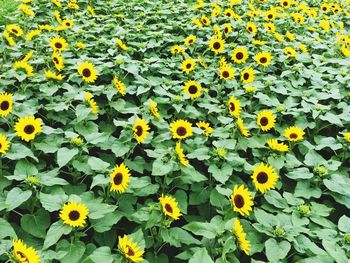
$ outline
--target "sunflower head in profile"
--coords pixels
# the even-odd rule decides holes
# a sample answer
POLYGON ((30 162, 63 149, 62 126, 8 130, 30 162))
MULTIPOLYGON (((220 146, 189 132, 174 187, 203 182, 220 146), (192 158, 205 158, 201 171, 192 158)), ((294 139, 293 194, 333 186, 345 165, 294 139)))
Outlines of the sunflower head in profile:
POLYGON ((204 135, 207 137, 211 135, 213 131, 213 129, 210 125, 210 123, 203 121, 201 121, 196 123, 196 126, 202 130, 204 135))
POLYGON ((18 37, 22 35, 23 35, 23 31, 20 26, 12 24, 11 25, 7 25, 7 28, 6 26, 7 31, 17 36, 18 37))
POLYGON ((181 67, 182 71, 188 74, 189 73, 194 70, 196 64, 195 60, 191 58, 189 58, 185 59, 181 64, 181 67))
POLYGON ((59 52, 53 52, 52 56, 52 60, 57 70, 60 71, 63 69, 64 65, 63 58, 59 52))
POLYGON ((192 35, 189 35, 189 36, 185 38, 184 43, 186 46, 189 46, 195 43, 196 41, 196 36, 192 35))
POLYGON ((228 65, 224 65, 226 66, 220 67, 220 73, 219 71, 220 79, 229 80, 233 79, 234 77, 234 71, 232 67, 228 65))
POLYGON ((182 215, 177 202, 175 198, 168 195, 165 195, 165 197, 162 193, 162 195, 159 199, 159 201, 162 207, 163 213, 168 216, 175 220, 178 220, 181 215, 182 215))
POLYGON ((233 96, 231 96, 227 104, 228 109, 230 114, 231 115, 235 117, 239 117, 240 116, 241 108, 240 101, 233 96))
POLYGON ((36 118, 33 116, 26 116, 28 117, 23 117, 19 119, 16 123, 14 129, 15 127, 16 135, 18 136, 23 140, 28 142, 29 141, 34 139, 36 135, 42 131, 42 124, 41 119, 36 118))
POLYGON ((258 114, 257 119, 257 123, 261 130, 264 131, 268 131, 272 129, 275 125, 276 118, 275 117, 271 111, 267 110, 264 110, 258 114))
POLYGON ((32 247, 30 247, 24 244, 22 240, 14 240, 12 241, 13 249, 13 256, 15 260, 15 262, 22 263, 40 263, 41 261, 40 256, 39 256, 37 251, 32 247))
POLYGON ((296 57, 297 53, 292 47, 287 47, 284 49, 284 53, 290 57, 296 57))
POLYGON ((276 151, 281 152, 285 152, 289 151, 289 149, 288 145, 287 145, 282 142, 280 142, 276 139, 269 139, 267 142, 268 147, 273 150, 276 151))
POLYGON ((256 23, 250 22, 248 22, 246 26, 247 31, 251 34, 254 35, 257 33, 257 28, 255 24, 256 23))
POLYGON ((79 203, 72 201, 74 202, 69 202, 65 204, 64 205, 61 210, 59 215, 63 222, 63 223, 72 227, 84 227, 86 223, 86 219, 88 215, 89 211, 85 204, 81 203, 79 203))
POLYGON ((144 252, 139 246, 136 242, 134 242, 132 238, 127 236, 127 235, 122 236, 124 237, 119 236, 118 239, 118 245, 119 249, 121 252, 125 257, 126 258, 132 262, 139 262, 143 261, 143 256, 144 252))
POLYGON ((223 53, 224 51, 225 45, 225 41, 223 39, 216 37, 214 37, 210 39, 209 44, 210 49, 216 54, 223 53))
POLYGON ((247 49, 244 47, 238 47, 233 50, 231 58, 235 63, 239 64, 243 63, 248 59, 249 55, 247 49))
POLYGON ((4 135, 0 133, 0 153, 5 154, 9 148, 10 143, 5 135, 4 135))
POLYGON ((270 53, 268 52, 259 52, 255 57, 255 61, 260 65, 265 67, 269 66, 272 60, 272 57, 270 53))
POLYGON ((245 68, 241 73, 241 81, 245 84, 247 84, 253 82, 255 78, 255 73, 253 68, 245 68))
POLYGON ((303 135, 304 137, 305 133, 301 128, 294 126, 290 126, 292 127, 288 127, 284 132, 284 136, 290 141, 294 141, 292 142, 303 140, 303 135))
POLYGON ((6 117, 12 110, 13 101, 12 98, 12 94, 8 93, 1 93, 0 96, 0 116, 2 117, 6 117))
POLYGON ((245 125, 242 118, 238 117, 237 120, 237 126, 241 134, 245 137, 249 137, 251 135, 249 131, 245 125))
POLYGON ((249 215, 250 211, 252 211, 253 202, 251 193, 249 192, 248 188, 245 188, 244 185, 240 185, 239 187, 235 184, 231 198, 233 206, 233 210, 236 212, 239 212, 242 216, 249 215))
POLYGON ((94 64, 87 61, 84 62, 79 64, 77 68, 79 74, 82 76, 83 80, 87 82, 88 83, 94 83, 97 78, 98 74, 98 73, 94 67, 94 64))
POLYGON ((185 83, 183 87, 183 91, 190 96, 191 99, 195 99, 199 97, 201 95, 201 91, 202 89, 201 84, 198 83, 192 80, 190 80, 185 83))
POLYGON ((345 142, 346 140, 349 144, 350 142, 350 132, 345 132, 343 135, 345 142))
POLYGON ((139 144, 144 142, 146 138, 149 133, 150 128, 146 121, 144 119, 140 119, 138 118, 135 122, 133 126, 133 129, 134 135, 138 143, 139 144))
POLYGON ((244 231, 243 227, 240 222, 239 219, 236 218, 234 221, 234 225, 233 229, 238 242, 239 248, 247 255, 249 255, 250 247, 250 241, 246 239, 247 234, 244 231))
POLYGON ((184 155, 184 151, 181 147, 181 143, 179 142, 177 142, 176 145, 175 150, 179 160, 182 165, 187 166, 189 165, 189 160, 187 159, 185 153, 184 155))
POLYGON ((126 95, 126 87, 124 83, 120 81, 117 77, 114 77, 113 80, 113 84, 114 86, 121 95, 124 96, 126 95))
POLYGON ((225 25, 224 23, 224 30, 223 30, 225 35, 227 35, 233 31, 232 26, 230 23, 226 23, 225 25))
POLYGON ((68 45, 68 44, 65 39, 61 38, 63 37, 59 37, 55 36, 57 37, 52 38, 50 42, 50 45, 54 52, 60 52, 64 50, 66 50, 66 49, 68 45))
POLYGON ((201 17, 201 21, 203 25, 208 26, 209 26, 211 22, 209 18, 205 15, 202 15, 201 17))
POLYGON ((186 120, 180 120, 182 119, 174 121, 170 125, 170 130, 173 134, 173 138, 176 139, 184 139, 193 135, 191 123, 186 120))
POLYGON ((261 164, 257 167, 253 169, 253 173, 251 177, 256 188, 256 189, 262 193, 264 193, 271 189, 274 189, 276 185, 278 178, 278 176, 273 167, 265 164, 263 163, 259 163, 261 164))

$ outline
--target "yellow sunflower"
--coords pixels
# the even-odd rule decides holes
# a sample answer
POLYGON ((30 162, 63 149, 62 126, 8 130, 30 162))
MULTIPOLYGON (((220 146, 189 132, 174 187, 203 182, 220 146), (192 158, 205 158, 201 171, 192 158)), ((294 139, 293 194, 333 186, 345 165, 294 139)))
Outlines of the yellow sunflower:
POLYGON ((131 238, 126 235, 122 236, 124 237, 119 236, 118 239, 118 246, 123 255, 129 260, 133 262, 139 262, 143 261, 143 257, 144 251, 142 250, 141 249, 136 242, 134 242, 132 238, 131 238))
POLYGON ((219 76, 220 74, 220 79, 229 80, 234 78, 234 73, 235 73, 233 69, 233 68, 228 65, 224 65, 226 66, 220 67, 220 69, 219 76))
POLYGON ((122 96, 125 96, 126 94, 126 88, 124 84, 116 77, 114 77, 113 82, 114 86, 122 96))
POLYGON ((113 171, 110 175, 110 182, 111 186, 110 191, 115 191, 119 193, 123 193, 128 187, 128 186, 130 179, 130 171, 123 162, 121 165, 116 165, 113 171))
POLYGON ((6 28, 8 32, 10 32, 18 37, 22 35, 23 35, 23 31, 20 26, 11 24, 9 25, 7 25, 6 28))
POLYGON ((256 188, 256 189, 262 193, 264 193, 269 190, 275 188, 278 178, 278 174, 275 172, 273 167, 265 164, 263 163, 259 163, 261 164, 257 167, 253 169, 253 173, 251 177, 256 188))
POLYGON ((19 119, 16 123, 14 127, 16 131, 16 135, 22 139, 23 140, 28 142, 29 141, 34 139, 36 135, 42 131, 42 124, 41 119, 36 118, 33 116, 26 116, 28 117, 23 117, 19 119))
POLYGON ((2 117, 6 117, 12 110, 13 101, 12 98, 12 94, 8 93, 1 93, 0 96, 0 116, 2 117))
POLYGON ((129 48, 127 46, 121 39, 117 38, 116 41, 117 44, 122 50, 127 51, 129 48))
POLYGON ((175 198, 168 195, 165 195, 164 197, 163 193, 159 200, 162 207, 163 213, 168 216, 175 220, 178 220, 181 215, 182 217, 182 214, 179 208, 178 209, 178 204, 175 198))
POLYGON ((201 84, 198 83, 192 80, 188 81, 187 81, 183 87, 183 91, 189 95, 191 99, 194 99, 200 96, 201 95, 201 91, 202 89, 201 84))
POLYGON ((247 84, 253 82, 255 78, 255 73, 253 68, 248 68, 244 69, 241 73, 241 81, 245 84, 247 84))
POLYGON ((223 39, 216 37, 214 37, 210 39, 209 44, 210 49, 216 54, 225 52, 224 51, 225 45, 225 41, 223 39))
POLYGON ((225 35, 227 35, 233 31, 232 26, 230 23, 226 23, 225 25, 224 23, 224 30, 223 30, 225 35))
POLYGON ((196 36, 192 35, 189 35, 189 36, 185 38, 184 43, 186 46, 189 46, 195 43, 196 39, 196 36))
POLYGON ((60 52, 64 50, 66 50, 66 49, 68 45, 67 41, 61 37, 57 37, 57 36, 52 39, 51 38, 50 45, 54 52, 60 52))
POLYGON ((17 70, 18 69, 22 69, 27 73, 25 74, 29 77, 34 76, 33 69, 33 68, 28 62, 24 61, 17 61, 13 64, 13 68, 17 70))
POLYGON ((41 261, 40 257, 38 254, 38 253, 33 247, 25 245, 22 240, 12 240, 13 250, 13 255, 16 261, 16 262, 23 263, 40 263, 41 261))
POLYGON ((248 22, 246 26, 247 31, 251 34, 254 35, 257 33, 257 29, 255 23, 251 22, 248 22))
POLYGON ((284 8, 289 8, 291 6, 292 2, 292 0, 281 0, 280 3, 280 5, 284 8))
POLYGON ((288 127, 284 132, 284 136, 290 141, 298 141, 302 140, 305 133, 301 128, 294 126, 290 126, 292 127, 288 127))
POLYGON ((58 71, 61 71, 63 69, 64 65, 63 57, 57 52, 53 52, 52 57, 52 61, 53 61, 55 66, 58 71))
POLYGON ((74 202, 69 202, 65 204, 64 205, 60 211, 59 215, 63 222, 63 223, 68 225, 72 227, 83 227, 86 223, 86 219, 88 215, 89 211, 85 204, 81 203, 79 203, 72 201, 74 202))
POLYGON ((144 142, 146 138, 149 133, 150 128, 146 121, 143 119, 137 119, 134 124, 133 127, 134 135, 138 143, 139 144, 144 142))
POLYGON ((63 80, 65 77, 65 76, 61 74, 57 74, 54 72, 50 70, 46 71, 45 72, 45 77, 49 79, 59 80, 63 80))
POLYGON ((195 60, 191 58, 189 58, 185 59, 181 64, 181 67, 182 71, 188 74, 189 73, 194 70, 196 64, 195 60))
POLYGON ((267 143, 270 149, 280 152, 285 152, 289 151, 289 149, 288 145, 285 144, 280 142, 276 139, 271 139, 267 141, 267 143))
POLYGON ((345 132, 343 135, 345 140, 350 143, 350 132, 345 132))
POLYGON ((235 117, 239 117, 241 110, 240 101, 233 96, 231 96, 227 104, 227 106, 231 115, 235 117))
POLYGON ((150 101, 149 106, 150 111, 152 114, 154 116, 159 119, 160 117, 159 108, 158 110, 157 103, 153 101, 150 101))
POLYGON ((209 18, 207 16, 203 15, 201 17, 201 21, 203 25, 209 26, 211 22, 209 18))
POLYGON ((238 117, 237 119, 237 123, 238 129, 239 129, 241 134, 246 137, 249 137, 250 136, 250 132, 249 131, 245 125, 242 118, 238 117))
POLYGON ((292 47, 287 47, 284 49, 284 53, 290 57, 296 57, 297 53, 292 47))
POLYGON ((252 211, 253 202, 251 193, 249 192, 248 188, 245 188, 244 185, 240 185, 239 187, 235 184, 231 198, 233 206, 233 210, 240 213, 243 216, 247 215, 248 217, 250 212, 251 211, 252 211))
POLYGON ((257 123, 263 132, 264 131, 268 131, 274 127, 275 125, 275 121, 276 121, 275 117, 271 111, 267 110, 264 110, 258 114, 257 119, 257 123))
POLYGON ((244 47, 238 47, 233 50, 231 58, 235 63, 239 64, 243 63, 248 59, 249 55, 247 49, 244 47))
POLYGON ((273 9, 271 9, 266 12, 265 13, 265 18, 268 20, 273 20, 276 16, 277 14, 275 10, 273 9))
POLYGON ((86 82, 90 83, 94 83, 97 78, 98 74, 94 67, 94 64, 86 61, 84 62, 79 64, 77 68, 77 69, 79 73, 86 82))
POLYGON ((93 96, 90 92, 86 92, 85 97, 85 99, 88 103, 91 109, 91 112, 95 114, 97 114, 99 112, 99 108, 97 104, 93 98, 93 96))
POLYGON ((178 142, 176 144, 175 150, 179 160, 182 165, 187 166, 188 166, 189 162, 188 158, 187 160, 185 153, 184 155, 184 151, 181 147, 181 143, 179 142, 178 142))
POLYGON ((270 53, 268 52, 260 52, 255 56, 255 60, 258 64, 263 66, 266 67, 271 63, 272 59, 272 57, 270 53))
POLYGON ((174 45, 171 49, 171 53, 174 54, 180 54, 184 55, 185 53, 185 49, 182 47, 178 45, 174 45))
POLYGON ((250 247, 250 241, 246 239, 246 234, 244 231, 243 227, 240 222, 239 219, 235 218, 234 223, 234 227, 233 229, 239 245, 240 249, 247 255, 249 255, 250 247))
POLYGON ((0 133, 0 153, 5 154, 9 148, 10 143, 7 138, 7 137, 0 133))
POLYGON ((186 120, 180 120, 182 119, 174 121, 170 125, 170 130, 173 134, 173 138, 176 139, 184 139, 193 135, 191 123, 186 120))
POLYGON ((196 125, 199 128, 203 131, 203 133, 206 137, 210 136, 213 131, 213 129, 214 128, 210 127, 210 124, 204 121, 199 121, 201 122, 197 122, 196 125))
POLYGON ((66 19, 62 21, 61 24, 66 28, 71 28, 75 25, 74 24, 73 20, 69 19, 66 19))

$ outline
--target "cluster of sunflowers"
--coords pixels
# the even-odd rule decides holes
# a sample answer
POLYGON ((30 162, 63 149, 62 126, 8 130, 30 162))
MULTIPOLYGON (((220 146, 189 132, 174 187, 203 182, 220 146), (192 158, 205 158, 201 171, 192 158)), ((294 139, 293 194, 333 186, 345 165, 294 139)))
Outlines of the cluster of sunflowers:
POLYGON ((349 105, 350 1, 250 0, 198 0, 195 4, 180 0, 167 3, 163 1, 96 1, 93 6, 77 0, 59 1, 23 0, 12 23, 3 27, 0 64, 0 180, 2 193, 0 197, 0 229, 0 260, 31 263, 46 262, 180 262, 200 263, 205 262, 345 262, 350 254, 350 220, 343 211, 350 207, 349 178, 350 109, 349 105), (113 253, 116 243, 119 251, 113 253))

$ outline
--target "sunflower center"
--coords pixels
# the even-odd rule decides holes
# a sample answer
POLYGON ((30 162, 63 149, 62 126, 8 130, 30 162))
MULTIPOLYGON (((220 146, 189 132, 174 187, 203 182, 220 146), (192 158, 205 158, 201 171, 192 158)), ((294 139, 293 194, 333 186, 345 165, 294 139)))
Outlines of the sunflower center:
POLYGON ((12 29, 12 32, 16 34, 18 34, 18 31, 16 29, 12 29))
POLYGON ((244 203, 244 199, 241 195, 237 194, 236 196, 235 194, 234 200, 235 206, 240 209, 241 208, 243 207, 245 202, 244 203))
POLYGON ((225 34, 226 33, 228 33, 228 28, 226 26, 224 29, 225 34))
POLYGON ((268 16, 269 19, 272 19, 273 17, 272 13, 271 15, 270 13, 268 16))
POLYGON ((59 62, 57 57, 54 57, 53 60, 55 63, 56 64, 60 63, 59 62))
POLYGON ((61 43, 57 42, 56 41, 55 46, 57 49, 61 49, 63 46, 61 43))
POLYGON ((8 109, 10 105, 8 101, 2 101, 0 104, 0 109, 3 111, 9 110, 8 109))
POLYGON ((285 6, 288 6, 288 2, 284 1, 286 2, 283 2, 284 7, 285 6))
POLYGON ((219 42, 215 42, 213 45, 213 48, 217 50, 220 49, 221 45, 219 42))
POLYGON ((127 249, 127 253, 125 253, 129 256, 134 256, 135 254, 135 253, 131 247, 127 245, 126 247, 127 249))
POLYGON ((266 64, 265 63, 267 62, 267 58, 266 57, 262 57, 261 59, 260 57, 260 63, 266 64))
POLYGON ((120 185, 122 183, 123 177, 122 173, 118 173, 114 176, 113 181, 115 185, 120 185))
POLYGON ((191 44, 192 44, 194 40, 192 39, 191 39, 187 42, 191 44))
POLYGON ((230 111, 233 111, 231 112, 235 111, 235 104, 231 102, 229 105, 230 111))
POLYGON ((257 181, 261 184, 263 184, 267 182, 268 180, 268 175, 264 172, 260 172, 257 176, 257 181))
POLYGON ((189 69, 191 68, 191 64, 189 62, 187 65, 186 63, 186 68, 189 69))
POLYGON ((226 16, 231 17, 231 13, 229 11, 228 13, 227 11, 226 16))
POLYGON ((26 125, 24 128, 24 132, 27 134, 31 134, 35 131, 35 127, 33 125, 29 124, 30 125, 26 125))
POLYGON ((244 73, 243 78, 245 79, 243 80, 248 80, 249 78, 249 73, 244 73))
POLYGON ((243 53, 242 52, 238 52, 236 55, 236 58, 240 60, 243 59, 243 53))
POLYGON ((29 261, 27 257, 23 252, 19 251, 17 251, 16 254, 16 256, 20 258, 20 262, 24 262, 25 263, 29 262, 29 261))
POLYGON ((297 139, 298 137, 299 136, 295 133, 291 133, 290 136, 291 139, 297 139))
POLYGON ((323 11, 326 11, 328 9, 325 7, 323 7, 323 11))
POLYGON ((269 122, 267 117, 263 117, 260 119, 260 123, 262 126, 266 126, 268 123, 269 122))
POLYGON ((66 22, 66 26, 70 27, 68 26, 72 25, 68 22, 66 22))
POLYGON ((83 68, 82 74, 83 76, 88 78, 89 77, 91 76, 91 72, 90 69, 85 68, 84 70, 83 68))
POLYGON ((178 127, 176 131, 176 133, 180 136, 185 136, 187 132, 186 128, 184 127, 178 127))
POLYGON ((135 130, 136 128, 136 132, 135 132, 137 136, 141 136, 143 132, 143 128, 140 126, 136 126, 135 130))
POLYGON ((224 78, 228 78, 230 75, 228 71, 223 71, 222 75, 224 78))
POLYGON ((78 211, 74 210, 72 210, 71 212, 70 210, 69 216, 68 214, 70 220, 73 221, 75 221, 79 219, 80 217, 80 213, 78 211))
POLYGON ((173 213, 173 210, 170 204, 165 204, 165 208, 167 212, 172 213, 173 213))
POLYGON ((198 90, 198 89, 195 85, 191 85, 188 90, 190 94, 196 94, 198 90))
POLYGON ((248 27, 248 31, 252 32, 253 31, 252 27, 248 27))

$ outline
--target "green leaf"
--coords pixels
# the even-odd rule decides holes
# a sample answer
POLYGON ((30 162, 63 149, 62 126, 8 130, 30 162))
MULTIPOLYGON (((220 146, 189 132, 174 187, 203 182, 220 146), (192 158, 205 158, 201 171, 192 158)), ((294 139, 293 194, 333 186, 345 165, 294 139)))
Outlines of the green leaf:
POLYGON ((304 179, 309 179, 313 177, 314 175, 314 174, 310 172, 308 168, 302 167, 304 168, 297 168, 290 172, 286 174, 287 177, 293 179, 293 180, 304 179))
POLYGON ((180 228, 176 227, 173 227, 169 229, 165 229, 161 231, 161 235, 164 241, 168 243, 172 246, 179 247, 181 247, 181 244, 187 244, 185 245, 195 244, 200 245, 201 243, 190 234, 186 231, 180 228))
POLYGON ((232 166, 228 164, 224 164, 221 168, 219 168, 214 164, 213 164, 209 166, 208 170, 212 175, 217 181, 223 184, 227 181, 232 174, 233 172, 233 168, 232 166))
POLYGON ((279 262, 279 260, 284 259, 287 255, 289 251, 291 248, 291 244, 287 241, 284 240, 280 242, 277 242, 275 239, 271 238, 265 242, 266 254, 267 257, 270 262, 279 262))
POLYGON ((196 235, 205 237, 209 239, 212 239, 216 237, 217 229, 218 228, 214 225, 210 223, 196 222, 190 222, 190 223, 184 226, 183 228, 195 234, 196 235))
POLYGON ((0 219, 0 239, 2 239, 6 237, 17 238, 17 236, 14 230, 10 224, 5 219, 1 218, 0 219))
POLYGON ((43 193, 41 192, 39 196, 40 201, 42 205, 47 211, 52 212, 56 211, 61 209, 62 205, 68 200, 68 196, 65 194, 63 190, 59 188, 59 189, 54 191, 49 194, 43 193))
POLYGON ((88 164, 92 170, 97 171, 105 171, 110 165, 109 163, 105 162, 102 160, 98 158, 94 157, 90 157, 88 160, 88 164))
POLYGON ((345 233, 349 233, 350 231, 350 218, 345 215, 341 216, 338 222, 338 229, 343 232, 345 233))
POLYGON ((325 249, 332 258, 338 263, 348 263, 348 259, 345 252, 336 242, 336 240, 324 240, 326 239, 322 240, 322 244, 325 249))
POLYGON ((66 235, 70 233, 72 229, 70 226, 63 224, 61 220, 60 220, 55 223, 51 225, 47 233, 46 237, 44 241, 43 249, 46 249, 53 245, 60 239, 62 235, 66 235))
POLYGON ((184 167, 183 165, 181 168, 182 173, 181 180, 185 183, 190 183, 206 181, 208 180, 207 177, 206 177, 199 172, 192 166, 189 165, 189 166, 184 167))
POLYGON ((60 245, 58 248, 59 252, 61 250, 68 253, 61 259, 60 263, 77 263, 81 262, 80 258, 81 259, 86 249, 84 243, 80 241, 77 241, 73 243, 71 243, 66 240, 64 240, 64 242, 60 244, 60 245))
POLYGON ((207 248, 199 248, 195 253, 192 258, 187 262, 192 263, 214 263, 214 262, 209 255, 206 249, 207 248))
POLYGON ((94 251, 89 257, 93 262, 98 263, 112 263, 114 260, 112 255, 111 252, 110 248, 106 246, 102 247, 100 247, 95 250, 94 251))
POLYGON ((21 226, 23 230, 36 237, 41 238, 45 238, 46 234, 46 230, 50 225, 50 214, 46 211, 43 209, 39 209, 36 214, 27 214, 21 217, 21 226))
POLYGON ((344 176, 336 174, 332 174, 330 179, 327 179, 323 180, 324 185, 331 191, 334 192, 341 194, 345 196, 350 196, 350 190, 349 192, 350 186, 350 178, 348 178, 344 176))
POLYGON ((7 207, 7 211, 10 211, 16 208, 26 201, 31 197, 32 193, 32 191, 30 190, 23 191, 19 188, 17 187, 15 188, 14 188, 8 192, 5 203, 7 207))
POLYGON ((162 176, 166 174, 171 172, 172 171, 174 167, 174 163, 169 161, 170 162, 163 162, 162 159, 157 159, 153 162, 152 169, 152 175, 158 176, 162 176))
POLYGON ((61 148, 60 148, 57 153, 57 162, 60 168, 66 165, 74 156, 78 154, 79 150, 75 148, 71 149, 69 149, 65 147, 61 148))

